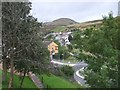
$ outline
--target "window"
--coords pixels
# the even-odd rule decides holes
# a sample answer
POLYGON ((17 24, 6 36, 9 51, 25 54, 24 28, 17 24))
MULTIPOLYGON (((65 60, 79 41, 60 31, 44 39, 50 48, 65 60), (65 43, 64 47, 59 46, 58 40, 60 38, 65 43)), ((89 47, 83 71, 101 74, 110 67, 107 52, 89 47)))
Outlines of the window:
POLYGON ((55 50, 58 50, 58 48, 59 47, 55 46, 55 50))

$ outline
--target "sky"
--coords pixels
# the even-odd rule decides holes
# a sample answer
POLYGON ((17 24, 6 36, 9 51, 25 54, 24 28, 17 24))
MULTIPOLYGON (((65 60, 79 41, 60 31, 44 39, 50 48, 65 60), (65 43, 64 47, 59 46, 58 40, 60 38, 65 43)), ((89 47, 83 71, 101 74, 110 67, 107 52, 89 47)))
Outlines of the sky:
POLYGON ((85 1, 79 0, 33 0, 35 1, 31 0, 30 1, 32 2, 32 6, 31 15, 32 15, 37 18, 39 22, 49 22, 59 18, 69 18, 74 20, 78 22, 83 22, 92 20, 101 19, 102 19, 102 16, 108 16, 108 12, 109 14, 112 10, 114 16, 117 16, 118 12, 118 1, 120 0, 83 0, 85 1))

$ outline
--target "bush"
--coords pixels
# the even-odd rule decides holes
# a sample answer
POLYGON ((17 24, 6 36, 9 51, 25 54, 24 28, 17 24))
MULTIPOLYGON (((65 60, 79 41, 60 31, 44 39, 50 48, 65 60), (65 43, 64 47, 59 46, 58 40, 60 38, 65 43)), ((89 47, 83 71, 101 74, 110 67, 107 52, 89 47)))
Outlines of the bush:
POLYGON ((67 46, 69 51, 73 50, 73 48, 71 44, 67 46))
POLYGON ((55 54, 53 58, 54 59, 61 59, 59 57, 61 56, 59 54, 55 54))
POLYGON ((74 72, 75 71, 71 68, 73 67, 67 66, 63 66, 61 69, 62 72, 67 76, 72 76, 74 72))
POLYGON ((65 58, 63 59, 66 59, 70 57, 70 54, 67 52, 65 52, 63 57, 65 58))

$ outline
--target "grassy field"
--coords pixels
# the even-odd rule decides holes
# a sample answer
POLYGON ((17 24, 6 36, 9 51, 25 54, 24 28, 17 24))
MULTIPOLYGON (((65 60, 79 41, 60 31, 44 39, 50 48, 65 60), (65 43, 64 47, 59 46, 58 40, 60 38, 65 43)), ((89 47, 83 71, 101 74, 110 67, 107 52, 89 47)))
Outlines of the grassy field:
POLYGON ((71 56, 66 59, 61 61, 64 63, 68 63, 68 62, 72 63, 76 63, 80 61, 76 59, 75 58, 71 56))
POLYGON ((70 62, 71 63, 76 63, 80 61, 78 60, 74 57, 73 56, 69 56, 68 58, 61 60, 58 58, 58 60, 57 59, 55 60, 60 62, 66 63, 70 62))
MULTIPOLYGON (((26 76, 24 80, 22 88, 38 88, 36 86, 31 79, 27 76, 26 76)), ((14 75, 14 88, 19 88, 20 81, 19 80, 19 76, 18 75, 14 75)), ((9 82, 10 73, 7 73, 7 77, 5 82, 2 82, 2 88, 7 88, 8 86, 8 82, 9 84, 8 80, 9 82)), ((0 71, 1 73, 1 69, 0 71)))
POLYGON ((56 32, 61 32, 65 31, 65 26, 57 26, 57 27, 51 30, 51 31, 56 32))
MULTIPOLYGON (((44 74, 42 75, 43 77, 43 81, 44 85, 48 85, 48 88, 80 88, 81 86, 75 83, 72 83, 60 77, 54 75, 50 75, 48 76, 44 74)), ((39 78, 41 79, 41 75, 39 78)))

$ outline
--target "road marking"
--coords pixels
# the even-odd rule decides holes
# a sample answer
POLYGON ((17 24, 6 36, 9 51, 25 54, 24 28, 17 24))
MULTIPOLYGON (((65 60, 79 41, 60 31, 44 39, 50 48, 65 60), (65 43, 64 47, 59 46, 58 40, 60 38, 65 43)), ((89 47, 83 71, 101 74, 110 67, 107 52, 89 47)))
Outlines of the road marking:
POLYGON ((83 70, 84 68, 85 67, 81 68, 80 70, 76 71, 76 75, 81 78, 84 79, 84 77, 79 74, 79 71, 83 70))

